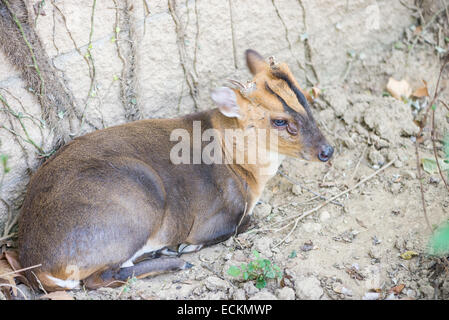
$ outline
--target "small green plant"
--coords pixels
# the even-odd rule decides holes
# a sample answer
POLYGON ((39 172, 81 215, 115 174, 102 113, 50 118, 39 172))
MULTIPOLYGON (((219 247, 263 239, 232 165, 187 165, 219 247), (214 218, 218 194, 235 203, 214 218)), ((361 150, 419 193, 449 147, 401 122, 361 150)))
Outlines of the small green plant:
POLYGON ((230 267, 227 272, 230 275, 234 277, 242 277, 244 281, 255 281, 257 288, 261 289, 265 287, 268 279, 282 278, 282 273, 279 267, 271 262, 270 260, 261 258, 259 252, 254 250, 253 253, 256 259, 252 260, 247 264, 243 264, 239 267, 235 266, 230 267))

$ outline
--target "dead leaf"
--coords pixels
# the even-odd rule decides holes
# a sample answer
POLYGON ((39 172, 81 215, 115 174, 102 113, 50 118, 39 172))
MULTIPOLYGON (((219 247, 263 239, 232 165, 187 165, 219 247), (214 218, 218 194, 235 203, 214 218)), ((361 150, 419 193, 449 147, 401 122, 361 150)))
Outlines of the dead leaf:
POLYGON ((420 34, 422 31, 422 26, 418 26, 418 28, 417 26, 413 32, 413 36, 414 34, 415 36, 420 34))
POLYGON ((419 98, 425 97, 429 97, 428 87, 427 86, 427 82, 424 80, 423 79, 424 86, 417 89, 413 92, 412 96, 419 98))
MULTIPOLYGON (((8 250, 4 252, 4 255, 9 264, 15 272, 16 271, 22 269, 22 268, 18 259, 18 252, 14 250, 8 250)), ((22 273, 19 272, 15 274, 15 277, 21 282, 30 288, 30 284, 28 280, 22 273)))
POLYGON ((412 89, 408 82, 405 80, 398 81, 391 77, 390 77, 386 88, 389 93, 395 98, 399 100, 403 99, 401 98, 403 97, 408 98, 412 93, 412 89))
POLYGON ((14 274, 14 270, 11 267, 6 259, 1 259, 0 262, 0 283, 5 283, 10 285, 12 289, 15 296, 17 296, 17 291, 16 284, 14 279, 16 274, 14 274))
POLYGON ((39 297, 39 299, 60 300, 74 300, 73 296, 68 293, 69 292, 63 291, 54 291, 56 292, 52 292, 39 297))
POLYGON ((14 271, 22 269, 21 268, 20 264, 18 260, 18 255, 17 251, 9 250, 8 250, 4 252, 4 255, 6 259, 14 271))

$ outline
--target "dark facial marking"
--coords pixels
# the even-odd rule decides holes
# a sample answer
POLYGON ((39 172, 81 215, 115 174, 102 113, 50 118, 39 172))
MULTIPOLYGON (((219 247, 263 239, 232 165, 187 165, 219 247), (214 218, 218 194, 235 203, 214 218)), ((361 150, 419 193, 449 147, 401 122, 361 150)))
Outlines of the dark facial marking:
MULTIPOLYGON (((307 117, 296 111, 290 107, 288 105, 282 97, 281 97, 272 90, 266 82, 265 84, 266 90, 278 98, 278 99, 282 104, 285 111, 291 115, 300 126, 301 127, 307 125, 308 120, 307 117)), ((298 128, 296 123, 294 122, 289 121, 286 127, 288 132, 292 135, 297 135, 298 133, 298 128)))
POLYGON ((309 116, 313 119, 307 100, 301 91, 297 88, 286 74, 282 72, 278 71, 274 71, 272 75, 286 82, 289 87, 294 93, 297 98, 299 103, 303 106, 309 116))

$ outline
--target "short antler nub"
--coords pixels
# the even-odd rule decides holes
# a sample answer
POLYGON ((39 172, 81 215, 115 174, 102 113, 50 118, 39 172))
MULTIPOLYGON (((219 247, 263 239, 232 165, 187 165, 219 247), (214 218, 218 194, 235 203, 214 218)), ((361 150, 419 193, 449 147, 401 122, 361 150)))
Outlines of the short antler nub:
POLYGON ((227 81, 228 81, 239 88, 239 91, 245 96, 250 93, 255 89, 255 83, 252 81, 248 80, 246 84, 242 84, 240 81, 232 79, 228 79, 227 81))

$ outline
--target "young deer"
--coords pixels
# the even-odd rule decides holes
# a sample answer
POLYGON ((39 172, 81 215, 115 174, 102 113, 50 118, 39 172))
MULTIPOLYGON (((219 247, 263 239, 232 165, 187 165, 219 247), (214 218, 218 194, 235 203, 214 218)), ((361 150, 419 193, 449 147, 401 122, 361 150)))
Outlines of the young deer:
MULTIPOLYGON (((93 132, 69 142, 40 167, 30 181, 19 222, 19 258, 23 268, 42 263, 42 267, 27 272, 27 276, 36 286, 38 280, 46 290, 62 290, 76 288, 82 281, 87 288, 121 284, 132 276, 140 278, 165 272, 190 268, 190 264, 179 258, 181 254, 198 250, 202 247, 224 241, 247 227, 251 213, 267 182, 276 172, 284 156, 300 157, 307 160, 328 161, 334 151, 317 127, 305 95, 285 63, 276 64, 272 58, 269 64, 254 50, 246 50, 247 65, 255 78, 245 86, 233 80, 239 89, 223 87, 214 90, 211 96, 218 108, 173 119, 154 119, 138 121, 93 132), (224 163, 174 164, 171 156, 176 143, 171 137, 172 132, 179 129, 195 137, 195 123, 200 125, 202 134, 211 129, 215 130, 219 148, 214 152, 228 160, 224 163), (226 130, 241 130, 248 137, 254 136, 259 128, 276 137, 276 143, 265 148, 262 158, 255 163, 232 161, 251 147, 240 148, 226 143, 226 130)), ((204 139, 198 143, 193 140, 193 153, 204 146, 204 139)))

